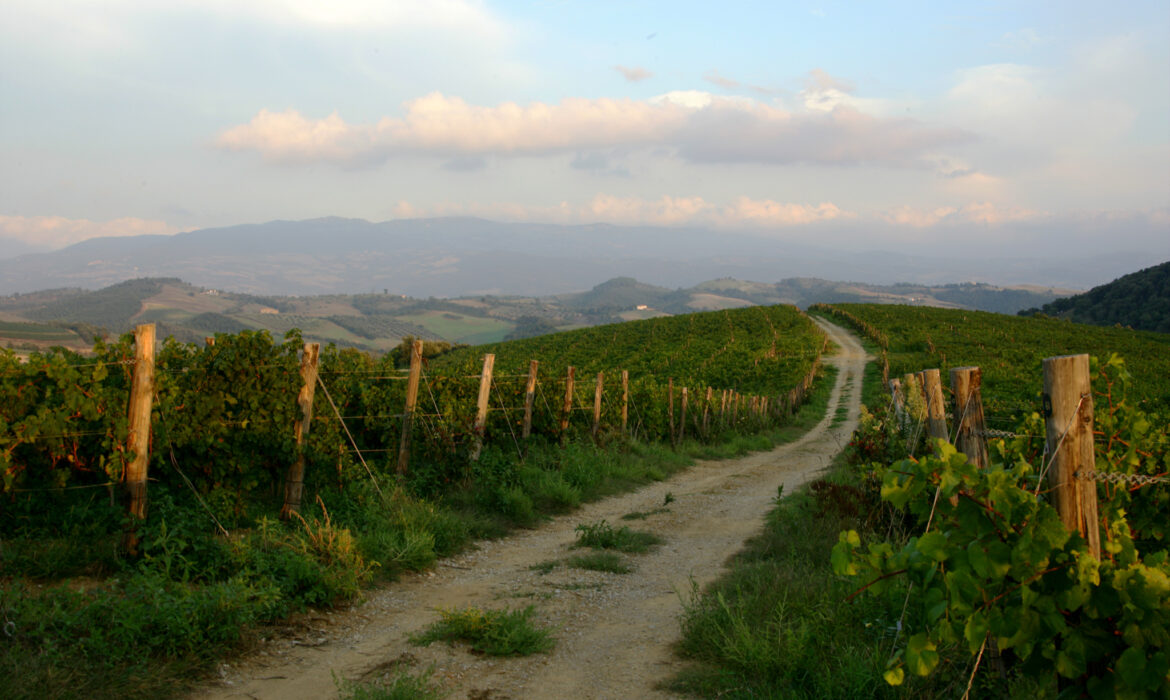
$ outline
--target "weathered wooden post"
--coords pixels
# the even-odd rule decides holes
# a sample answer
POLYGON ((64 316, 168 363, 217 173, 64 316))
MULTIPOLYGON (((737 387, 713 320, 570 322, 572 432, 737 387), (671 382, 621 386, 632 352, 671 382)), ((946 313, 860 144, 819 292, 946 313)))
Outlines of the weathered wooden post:
POLYGON ((981 369, 977 367, 960 367, 950 369, 950 379, 954 400, 953 424, 956 431, 955 445, 958 450, 967 456, 970 461, 981 468, 985 468, 989 463, 989 456, 986 444, 984 415, 981 397, 981 369))
POLYGON ((285 484, 285 497, 280 513, 280 518, 286 520, 290 518, 292 513, 299 511, 302 499, 305 467, 304 450, 305 439, 309 432, 312 415, 313 402, 318 373, 319 343, 304 343, 300 366, 300 374, 302 381, 302 386, 298 394, 297 402, 301 412, 294 424, 294 432, 296 447, 296 458, 288 473, 285 484))
POLYGON ((604 376, 604 372, 598 372, 596 380, 594 401, 593 408, 593 420, 591 432, 594 440, 596 440, 599 432, 600 426, 604 376))
POLYGON ((673 378, 668 378, 668 434, 672 447, 675 443, 675 439, 674 400, 674 385, 673 378))
POLYGON ((688 405, 688 388, 684 386, 681 389, 681 404, 678 439, 678 442, 681 443, 685 437, 685 433, 688 405))
POLYGON ((397 474, 406 474, 409 466, 409 454, 414 414, 416 409, 418 389, 421 375, 423 340, 415 340, 412 345, 408 378, 397 466, 397 474))
POLYGON ((147 511, 147 481, 151 432, 151 417, 155 369, 155 323, 138 325, 135 330, 135 360, 128 413, 129 427, 127 449, 133 456, 125 469, 125 482, 129 499, 128 510, 131 520, 124 539, 125 548, 133 555, 137 555, 138 539, 135 521, 144 521, 147 511))
POLYGON ((702 432, 705 439, 710 436, 710 418, 713 395, 713 389, 709 385, 707 388, 703 411, 702 424, 702 432))
POLYGON ((477 403, 477 411, 473 428, 475 435, 475 441, 470 456, 471 461, 477 461, 482 450, 486 427, 489 400, 495 356, 494 354, 485 354, 484 357, 477 403))
POLYGON ((627 434, 628 418, 629 388, 629 375, 627 370, 622 370, 621 374, 622 390, 621 421, 621 429, 623 435, 627 434))
POLYGON ((728 398, 728 389, 723 389, 721 393, 721 404, 719 414, 719 420, 722 427, 726 427, 726 418, 728 398))
POLYGON ((927 427, 928 435, 933 439, 949 440, 949 434, 946 421, 945 404, 941 383, 940 371, 936 369, 926 369, 921 374, 922 383, 927 412, 927 427))
POLYGON ((526 386, 524 416, 522 430, 522 438, 526 439, 530 437, 532 424, 532 419, 536 388, 539 362, 531 359, 526 386))
POLYGON ((1085 477, 1085 473, 1095 471, 1095 457, 1093 441, 1093 407, 1088 354, 1048 357, 1043 362, 1043 398, 1047 443, 1052 456, 1047 481, 1061 519, 1068 530, 1078 532, 1085 538, 1094 557, 1100 560, 1100 536, 1097 487, 1094 480, 1085 477))
POLYGON ((562 438, 567 430, 573 405, 574 382, 575 368, 571 366, 567 368, 566 389, 560 426, 560 430, 562 434, 562 438))

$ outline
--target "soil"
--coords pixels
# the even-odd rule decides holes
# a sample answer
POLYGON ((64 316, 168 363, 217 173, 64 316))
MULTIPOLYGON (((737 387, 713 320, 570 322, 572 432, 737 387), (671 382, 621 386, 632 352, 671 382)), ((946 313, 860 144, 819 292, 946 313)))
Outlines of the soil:
POLYGON ((800 439, 768 451, 728 460, 699 462, 669 479, 630 493, 596 502, 504 539, 481 543, 476 550, 440 562, 435 569, 406 577, 368 594, 365 603, 347 610, 309 615, 248 657, 220 665, 220 679, 192 694, 199 699, 271 698, 284 700, 336 697, 335 678, 362 681, 398 667, 433 668, 433 679, 451 699, 676 698, 658 686, 686 665, 674 653, 683 601, 722 573, 726 561, 758 530, 780 487, 788 494, 826 468, 856 427, 866 354, 856 339, 838 326, 819 321, 840 349, 825 360, 839 369, 825 417, 800 439), (522 658, 495 658, 472 654, 465 646, 436 643, 428 647, 412 646, 407 638, 437 620, 436 608, 516 608, 535 605, 535 624, 553 628, 557 646, 550 652, 522 658), (653 532, 665 538, 665 544, 645 554, 625 556, 635 570, 625 575, 570 569, 562 561, 574 554, 575 526, 602 520, 653 532), (633 512, 650 513, 645 519, 626 521, 620 517, 633 512), (535 566, 552 561, 562 562, 550 572, 535 566), (837 414, 840 405, 848 407, 844 421, 837 414))

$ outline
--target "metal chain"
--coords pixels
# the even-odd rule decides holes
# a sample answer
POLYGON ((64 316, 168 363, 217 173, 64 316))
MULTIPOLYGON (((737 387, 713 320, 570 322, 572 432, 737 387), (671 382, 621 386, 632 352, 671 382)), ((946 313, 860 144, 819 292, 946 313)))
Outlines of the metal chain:
POLYGON ((1102 481, 1117 484, 1127 484, 1141 486, 1155 484, 1170 483, 1170 476, 1153 476, 1138 474, 1129 474, 1121 472, 1104 472, 1093 470, 1075 472, 1075 476, 1080 479, 1095 481, 1102 481))

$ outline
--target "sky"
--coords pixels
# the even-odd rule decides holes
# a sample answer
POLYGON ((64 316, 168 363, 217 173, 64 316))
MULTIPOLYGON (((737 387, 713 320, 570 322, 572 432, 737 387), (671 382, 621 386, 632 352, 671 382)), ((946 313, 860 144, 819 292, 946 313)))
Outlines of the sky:
POLYGON ((429 0, 0 0, 0 245, 8 254, 57 248, 95 236, 165 234, 213 226, 332 216, 382 220, 456 215, 500 220, 705 227, 715 236, 739 232, 851 249, 944 250, 953 245, 987 250, 1098 254, 1122 249, 1149 253, 1151 265, 1170 258, 1170 3, 1156 2, 622 2, 429 0))

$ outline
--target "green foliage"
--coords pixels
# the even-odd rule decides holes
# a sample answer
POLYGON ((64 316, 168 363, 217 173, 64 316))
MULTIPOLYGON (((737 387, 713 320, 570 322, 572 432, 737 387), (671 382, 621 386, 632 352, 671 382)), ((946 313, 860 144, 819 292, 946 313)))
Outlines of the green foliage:
POLYGON ((443 696, 441 690, 432 684, 433 671, 429 669, 413 674, 403 669, 396 668, 374 680, 362 682, 345 681, 335 678, 340 700, 440 700, 443 696))
POLYGON ((1018 657, 1017 674, 1044 677, 1053 671, 1098 696, 1137 697, 1164 687, 1168 680, 1167 651, 1170 647, 1170 569, 1165 550, 1143 557, 1135 547, 1122 511, 1107 509, 1105 556, 1101 562, 1090 556, 1083 538, 1066 530, 1054 508, 1037 498, 1032 487, 1037 469, 1022 459, 980 470, 950 446, 941 442, 937 456, 897 462, 882 474, 881 498, 913 515, 922 533, 901 544, 877 541, 863 549, 857 531, 843 532, 832 554, 834 572, 867 580, 866 590, 879 596, 895 587, 895 579, 905 577, 913 587, 906 645, 891 663, 889 682, 902 682, 896 668, 921 677, 935 672, 943 646, 957 646, 976 656, 989 638, 1018 657))
POLYGON ((435 641, 461 641, 469 644, 472 650, 492 656, 523 656, 550 650, 555 643, 549 631, 533 626, 531 619, 535 612, 534 607, 529 606, 521 610, 510 611, 494 610, 483 610, 473 607, 461 609, 439 610, 440 619, 423 632, 410 637, 411 643, 421 646, 427 646, 435 641))
POLYGON ((621 556, 613 552, 593 552, 571 557, 565 562, 571 567, 588 570, 619 574, 625 574, 631 572, 632 568, 624 562, 621 556))
POLYGON ((1097 327, 1044 318, 1026 318, 983 312, 911 306, 868 304, 843 304, 816 307, 851 325, 876 343, 888 363, 888 376, 894 378, 929 368, 941 368, 945 383, 949 368, 978 365, 983 371, 982 398, 988 417, 1013 422, 1014 418, 1039 410, 1039 397, 1042 381, 1041 361, 1046 357, 1082 353, 1106 358, 1115 353, 1126 358, 1129 370, 1137 379, 1131 386, 1130 402, 1150 411, 1170 412, 1170 334, 1097 327))
POLYGON ((632 530, 627 526, 615 529, 604 520, 590 524, 579 524, 575 529, 578 534, 575 547, 589 547, 597 549, 612 549, 623 552, 632 553, 640 553, 648 551, 652 547, 662 544, 664 540, 660 537, 652 533, 632 530))
POLYGON ((1107 284, 1098 286, 1084 293, 1056 300, 1029 312, 1040 313, 1076 322, 1107 326, 1116 324, 1142 330, 1170 333, 1170 262, 1166 262, 1121 277, 1107 284))

